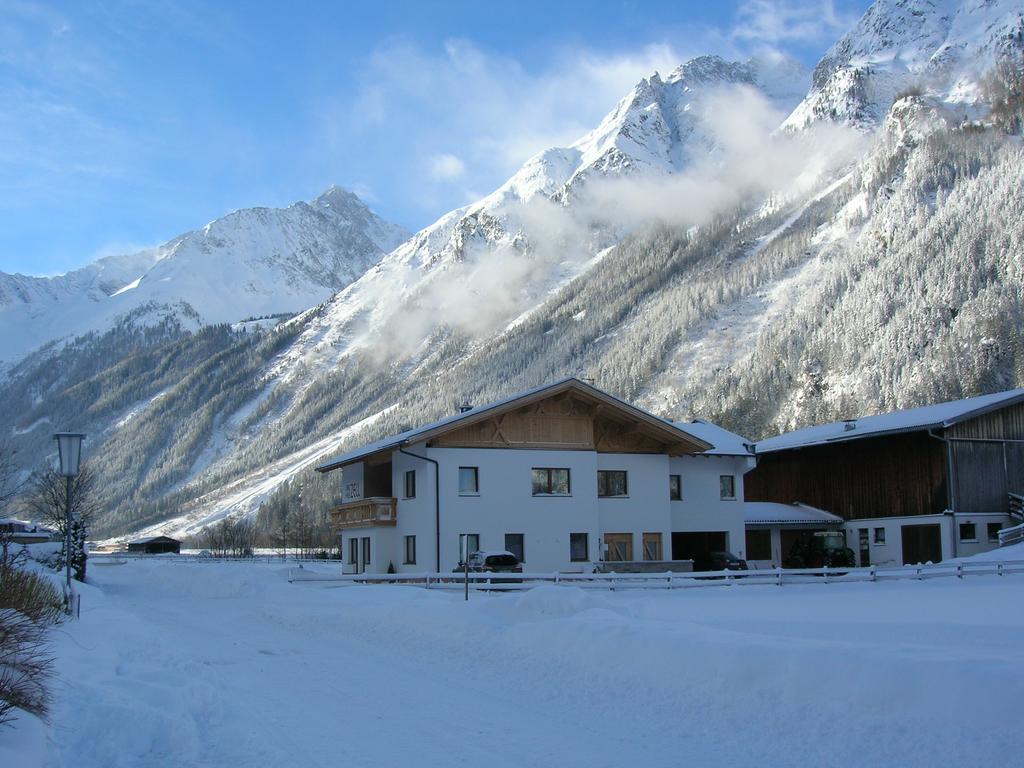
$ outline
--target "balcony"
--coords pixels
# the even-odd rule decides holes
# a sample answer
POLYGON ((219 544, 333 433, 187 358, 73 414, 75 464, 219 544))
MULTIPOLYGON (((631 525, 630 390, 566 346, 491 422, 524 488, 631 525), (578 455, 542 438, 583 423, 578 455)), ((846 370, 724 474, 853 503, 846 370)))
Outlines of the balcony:
POLYGON ((332 508, 330 512, 333 526, 337 530, 352 528, 374 526, 395 526, 397 521, 397 499, 386 497, 371 497, 363 499, 340 504, 332 508))

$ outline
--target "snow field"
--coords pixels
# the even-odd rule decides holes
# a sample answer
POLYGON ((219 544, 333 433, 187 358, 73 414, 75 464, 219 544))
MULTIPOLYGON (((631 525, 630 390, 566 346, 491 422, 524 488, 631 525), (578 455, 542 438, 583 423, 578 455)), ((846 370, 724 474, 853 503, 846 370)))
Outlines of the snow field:
POLYGON ((84 587, 82 620, 57 630, 56 645, 60 678, 46 766, 449 766, 454 763, 499 766, 613 766, 956 765, 1009 764, 1015 759, 1024 621, 1016 608, 1024 591, 1024 577, 982 577, 931 581, 612 593, 549 585, 522 593, 462 595, 409 587, 287 584, 287 567, 275 564, 177 562, 163 559, 92 568, 93 585, 84 587))

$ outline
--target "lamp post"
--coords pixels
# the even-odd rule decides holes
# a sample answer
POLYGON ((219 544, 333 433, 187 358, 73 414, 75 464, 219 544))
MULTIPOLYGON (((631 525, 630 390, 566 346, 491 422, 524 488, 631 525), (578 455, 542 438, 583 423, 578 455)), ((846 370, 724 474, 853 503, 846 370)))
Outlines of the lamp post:
POLYGON ((81 448, 85 435, 81 433, 62 432, 53 435, 58 444, 60 473, 65 479, 66 484, 65 505, 65 532, 66 610, 69 616, 74 613, 74 594, 71 577, 72 521, 72 493, 73 479, 78 475, 80 470, 81 448))

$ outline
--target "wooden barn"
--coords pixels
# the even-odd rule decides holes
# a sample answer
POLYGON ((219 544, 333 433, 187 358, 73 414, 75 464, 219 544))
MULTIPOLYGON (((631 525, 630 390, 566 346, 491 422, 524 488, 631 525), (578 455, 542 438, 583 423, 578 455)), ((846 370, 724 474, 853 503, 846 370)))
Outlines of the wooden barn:
POLYGON ((747 501, 801 503, 839 515, 845 520, 849 543, 862 564, 927 562, 985 551, 998 545, 997 531, 1020 513, 1020 497, 1024 495, 1024 388, 974 398, 810 427, 765 440, 757 444, 758 467, 746 476, 747 501))
POLYGON ((181 541, 165 536, 158 536, 128 543, 128 551, 134 553, 155 554, 180 553, 181 541))

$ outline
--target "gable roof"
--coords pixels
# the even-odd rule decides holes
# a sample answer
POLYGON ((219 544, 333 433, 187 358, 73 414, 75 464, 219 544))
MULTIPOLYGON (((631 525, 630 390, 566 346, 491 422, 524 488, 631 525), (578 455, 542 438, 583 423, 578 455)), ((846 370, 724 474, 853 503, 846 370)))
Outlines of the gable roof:
POLYGON ((898 433, 922 431, 930 429, 944 428, 994 410, 1024 401, 1024 389, 1013 389, 1008 391, 905 410, 818 425, 797 430, 764 440, 756 444, 756 452, 760 454, 898 433))
POLYGON ((696 452, 703 452, 715 446, 685 428, 647 412, 574 377, 566 377, 555 382, 530 389, 512 396, 447 417, 438 421, 379 440, 331 459, 315 468, 319 472, 327 472, 358 461, 373 454, 397 449, 428 440, 455 429, 490 418, 499 413, 512 410, 535 401, 571 390, 609 406, 634 418, 676 442, 689 443, 696 452))
POLYGON ((712 448, 704 451, 702 455, 734 456, 753 456, 753 441, 743 436, 729 431, 713 423, 700 419, 688 423, 676 422, 677 426, 688 433, 711 444, 712 448))

